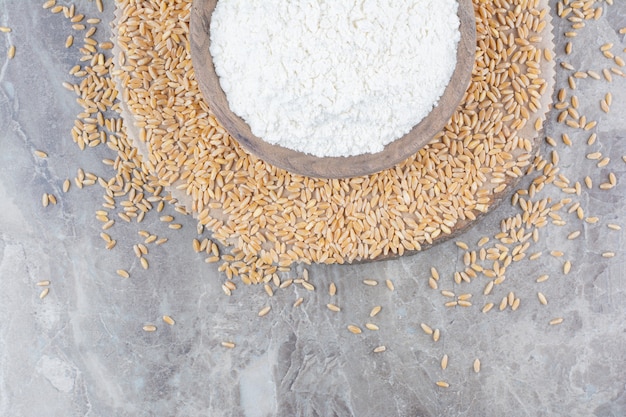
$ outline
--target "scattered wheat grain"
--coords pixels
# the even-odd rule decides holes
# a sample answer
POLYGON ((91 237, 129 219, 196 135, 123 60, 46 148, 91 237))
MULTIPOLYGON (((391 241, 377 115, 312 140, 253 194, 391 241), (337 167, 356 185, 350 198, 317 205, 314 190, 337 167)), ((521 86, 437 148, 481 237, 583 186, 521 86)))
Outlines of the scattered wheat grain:
POLYGON ((379 314, 382 309, 382 307, 380 306, 377 306, 373 307, 370 313, 370 317, 374 317, 378 314, 379 314))
POLYGON ((130 276, 130 275, 127 271, 122 269, 118 269, 116 272, 120 277, 125 278, 129 278, 130 276))
POLYGON ((563 272, 565 275, 569 274, 572 264, 571 266, 571 261, 566 261, 563 266, 563 272))
POLYGON ((448 364, 449 358, 447 354, 444 354, 442 358, 440 364, 441 362, 441 367, 444 371, 447 368, 448 364))
POLYGON ((347 327, 350 332, 354 334, 361 334, 362 332, 362 331, 358 326, 354 325, 348 325, 347 327))

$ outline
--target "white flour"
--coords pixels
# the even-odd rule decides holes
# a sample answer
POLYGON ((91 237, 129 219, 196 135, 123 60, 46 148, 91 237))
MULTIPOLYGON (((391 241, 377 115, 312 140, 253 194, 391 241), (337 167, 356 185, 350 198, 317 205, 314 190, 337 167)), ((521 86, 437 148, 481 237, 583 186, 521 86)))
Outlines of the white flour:
POLYGON ((407 133, 428 114, 445 90, 456 65, 456 47, 460 38, 457 0, 219 0, 212 17, 211 28, 211 52, 216 70, 232 111, 247 122, 255 135, 270 143, 319 156, 347 156, 381 151, 385 145, 407 133))

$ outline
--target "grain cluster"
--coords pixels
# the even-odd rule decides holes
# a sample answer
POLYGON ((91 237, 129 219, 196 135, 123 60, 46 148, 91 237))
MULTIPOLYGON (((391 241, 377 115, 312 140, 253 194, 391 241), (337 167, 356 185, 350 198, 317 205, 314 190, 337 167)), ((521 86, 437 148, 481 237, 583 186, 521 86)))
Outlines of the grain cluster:
POLYGON ((542 77, 543 63, 552 56, 541 48, 548 10, 538 8, 539 0, 475 2, 477 25, 476 63, 470 85, 461 104, 445 128, 422 150, 396 167, 373 175, 341 180, 316 179, 292 174, 267 164, 244 151, 224 130, 201 97, 191 61, 188 38, 191 0, 173 2, 118 0, 117 42, 120 50, 114 75, 120 82, 121 97, 131 115, 137 131, 136 144, 146 150, 144 162, 148 184, 155 189, 171 189, 222 245, 229 247, 230 256, 222 261, 221 269, 228 277, 240 276, 244 283, 268 282, 277 271, 286 270, 295 263, 341 263, 400 255, 410 251, 418 251, 467 224, 486 211, 512 180, 521 177, 532 161, 533 141, 517 133, 527 125, 540 127, 543 119, 542 96, 548 92, 548 83, 542 77))

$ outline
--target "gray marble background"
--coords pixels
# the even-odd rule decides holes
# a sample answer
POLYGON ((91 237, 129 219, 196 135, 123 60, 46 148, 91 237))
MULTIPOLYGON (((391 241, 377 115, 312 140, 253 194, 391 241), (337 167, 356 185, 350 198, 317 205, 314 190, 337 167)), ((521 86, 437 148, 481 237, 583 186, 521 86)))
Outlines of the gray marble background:
MULTIPOLYGON (((577 80, 582 113, 598 121, 598 141, 592 146, 585 145, 588 135, 556 124, 554 111, 546 132, 558 140, 561 172, 574 182, 592 176, 594 190, 584 190, 579 200, 587 215, 601 218, 595 226, 579 221, 574 214, 564 214, 567 225, 542 228, 540 241, 527 252, 543 251, 542 258, 513 264, 507 272, 507 280, 489 296, 482 295, 486 277, 460 286, 453 285, 452 273, 462 266, 461 252, 452 241, 412 257, 364 265, 310 267, 311 282, 319 289, 313 293, 290 287, 269 299, 260 287, 240 288, 229 298, 221 292, 222 275, 191 249, 196 235, 195 220, 166 208, 184 228, 170 231, 153 211, 141 225, 118 222, 109 232, 119 242, 113 251, 105 250, 95 213, 103 202, 99 185, 61 193, 63 179, 75 177, 78 167, 108 179, 114 172, 100 161, 113 155, 104 145, 81 152, 68 135, 79 109, 72 94, 60 86, 79 57, 76 48, 63 48, 71 24, 60 15, 52 15, 35 0, 0 0, 0 25, 12 26, 13 32, 0 34, 0 318, 0 416, 249 416, 626 416, 626 285, 625 281, 626 181, 626 78, 616 77, 610 86, 605 80, 577 80), (471 308, 445 308, 445 298, 427 286, 431 265, 441 273, 440 289, 474 293, 471 308), (131 250, 141 228, 171 239, 166 245, 149 247, 150 270, 144 271, 131 250), (522 299, 519 310, 479 312, 485 301, 499 302, 510 290, 522 299), (349 323, 364 325, 374 304, 384 308, 374 321, 381 329, 354 336, 345 329, 349 323), (584 156, 597 150, 612 158, 609 166, 598 168, 584 156), (343 309, 333 314, 324 306, 331 301, 326 289, 331 281, 336 283, 339 291, 332 301, 343 309), (435 343, 419 328, 422 321, 442 330, 441 340, 435 343), (609 192, 597 189, 611 171, 617 175, 619 185, 609 192), (609 114, 600 113, 599 102, 610 88, 614 103, 609 114), (40 200, 44 192, 58 196, 58 204, 44 209, 40 200), (39 280, 51 280, 49 296, 39 300, 39 280), (575 144, 568 148, 557 139, 567 131, 575 144), (114 273, 117 268, 129 269, 132 278, 123 280, 114 273), (257 313, 265 304, 273 307, 267 317, 257 318, 257 313), (9 44, 17 45, 16 58, 5 59, 9 44), (573 265, 571 274, 563 275, 562 265, 567 258, 573 265), (477 374, 471 369, 474 358, 481 358, 482 370, 477 374), (554 247, 566 252, 562 259, 547 255, 554 247), (151 323, 159 327, 155 333, 144 333, 142 325, 151 323), (382 283, 373 288, 360 283, 367 277, 382 283), (548 296, 548 306, 538 303, 537 290, 548 296), (578 229, 583 236, 570 242, 565 236, 578 229), (397 290, 392 293, 381 284, 391 278, 397 290), (450 357, 446 371, 438 365, 444 353, 450 357), (177 322, 173 327, 160 321, 166 313, 177 322), (555 316, 566 319, 559 327, 547 324, 555 316), (550 280, 537 285, 534 278, 546 272, 550 280), (220 346, 223 339, 236 342, 235 350, 220 346), (621 223, 623 231, 608 230, 607 223, 621 223), (35 149, 49 152, 47 160, 34 156, 35 149), (385 353, 373 354, 374 346, 387 345, 385 353), (602 251, 617 252, 612 260, 601 257, 602 251), (434 385, 440 379, 449 382, 447 390, 434 385), (291 304, 302 295, 304 304, 296 309, 291 304)), ((616 0, 606 15, 579 32, 572 56, 563 56, 564 39, 558 35, 557 62, 566 60, 579 69, 600 69, 611 63, 599 53, 600 44, 614 42, 613 51, 626 58, 626 41, 617 29, 626 26, 626 1, 616 0)), ((471 244, 498 232, 500 220, 519 212, 506 202, 458 239, 471 244)), ((106 39, 114 8, 107 0, 97 38, 106 39)), ((76 1, 79 13, 98 15, 93 1, 76 1)), ((567 196, 549 186, 540 195, 558 200, 567 196)), ((557 86, 566 86, 568 72, 559 69, 557 86)), ((555 20, 557 35, 567 30, 568 22, 555 20)))

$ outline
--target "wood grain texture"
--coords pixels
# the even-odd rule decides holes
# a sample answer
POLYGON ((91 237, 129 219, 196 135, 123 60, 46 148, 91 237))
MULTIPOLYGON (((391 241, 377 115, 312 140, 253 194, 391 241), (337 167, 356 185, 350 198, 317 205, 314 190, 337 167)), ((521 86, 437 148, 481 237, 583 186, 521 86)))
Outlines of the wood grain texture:
POLYGON ((205 100, 220 123, 239 144, 250 153, 273 165, 294 173, 317 178, 346 178, 367 175, 387 169, 406 159, 420 150, 444 127, 462 99, 468 86, 475 59, 476 38, 474 8, 471 0, 459 0, 459 11, 461 39, 457 48, 457 65, 450 82, 436 107, 417 125, 405 136, 389 144, 380 153, 359 155, 347 157, 318 157, 268 143, 254 135, 245 121, 231 111, 215 70, 210 50, 210 30, 211 16, 218 0, 194 0, 191 16, 190 29, 191 54, 197 81, 205 100))

